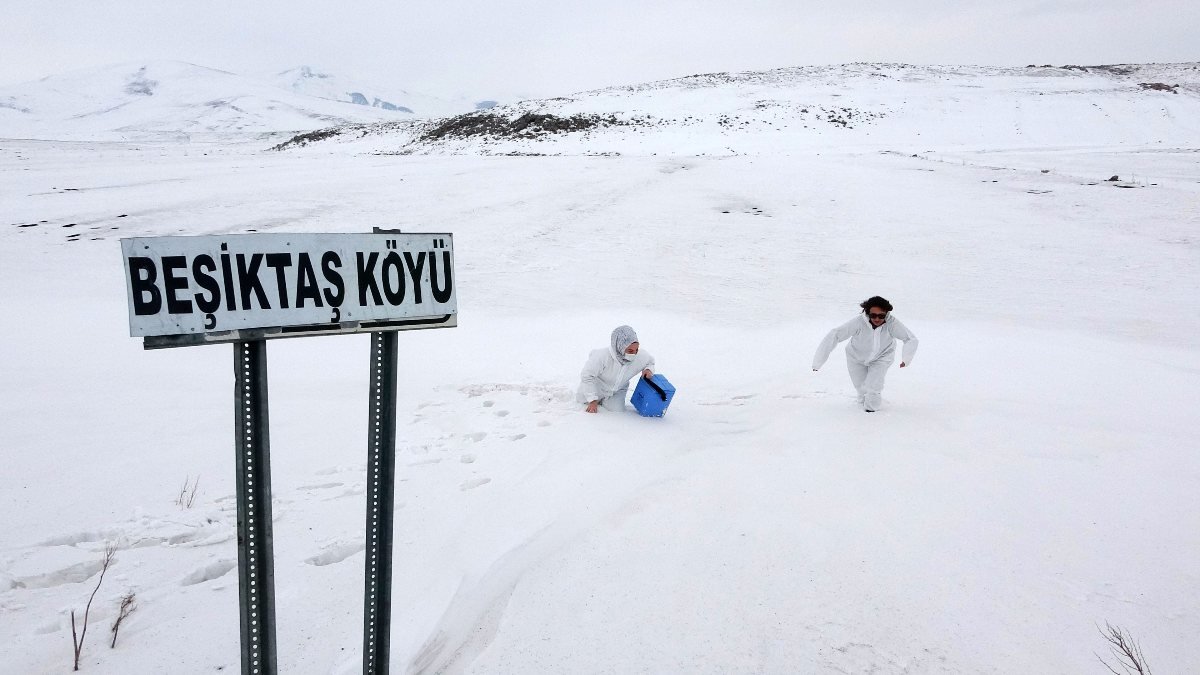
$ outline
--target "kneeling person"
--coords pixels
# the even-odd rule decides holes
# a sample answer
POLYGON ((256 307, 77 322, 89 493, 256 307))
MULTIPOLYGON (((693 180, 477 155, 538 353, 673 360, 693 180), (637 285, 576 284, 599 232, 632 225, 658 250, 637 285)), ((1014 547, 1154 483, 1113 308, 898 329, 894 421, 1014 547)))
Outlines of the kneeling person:
POLYGON ((592 351, 581 373, 582 380, 577 395, 579 403, 586 403, 586 413, 596 413, 600 407, 615 411, 624 411, 630 380, 638 373, 647 378, 653 377, 654 358, 640 347, 636 333, 630 326, 622 325, 612 331, 609 347, 592 351))

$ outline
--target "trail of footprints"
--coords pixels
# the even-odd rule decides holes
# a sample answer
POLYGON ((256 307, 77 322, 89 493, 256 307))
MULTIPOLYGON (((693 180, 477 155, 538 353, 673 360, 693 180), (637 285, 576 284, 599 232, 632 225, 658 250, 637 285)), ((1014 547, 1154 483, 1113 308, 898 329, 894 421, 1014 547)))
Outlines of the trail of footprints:
MULTIPOLYGON (((504 451, 507 443, 520 442, 541 429, 553 426, 557 417, 578 413, 571 392, 561 385, 476 384, 456 390, 447 400, 421 403, 411 414, 412 434, 401 430, 398 449, 398 479, 404 481, 403 469, 419 472, 442 464, 447 457, 457 454, 457 462, 445 465, 444 471, 467 472, 459 477, 446 476, 459 491, 468 492, 492 483, 486 471, 487 459, 504 451), (417 440, 404 444, 405 435, 417 440), (475 427, 476 431, 462 432, 457 430, 475 427)), ((102 530, 68 533, 48 538, 0 561, 0 592, 52 588, 85 581, 99 572, 99 554, 107 541, 117 542, 122 550, 159 546, 178 548, 204 548, 229 544, 236 539, 235 497, 231 494, 212 500, 208 516, 193 512, 181 519, 175 514, 156 518, 145 516, 117 527, 102 530)), ((274 520, 286 518, 292 503, 361 498, 365 493, 365 464, 332 466, 317 473, 316 481, 298 486, 292 493, 275 493, 274 520)), ((224 577, 236 568, 236 556, 210 557, 178 580, 182 586, 193 586, 224 577)), ((319 567, 340 563, 363 550, 363 542, 337 541, 322 545, 302 562, 319 567)), ((697 401, 698 406, 739 407, 757 402, 758 395, 754 393, 697 401)), ((829 392, 782 395, 784 399, 825 398, 829 392)))
MULTIPOLYGON (((24 607, 23 594, 90 581, 100 572, 105 544, 112 542, 118 546, 118 557, 137 558, 136 549, 159 547, 176 549, 193 559, 190 570, 167 582, 194 588, 214 581, 213 590, 225 589, 236 570, 236 496, 226 495, 209 500, 203 507, 179 512, 167 507, 155 515, 145 515, 106 529, 59 534, 18 549, 10 549, 0 559, 0 604, 6 607, 24 607)), ((465 493, 492 483, 484 468, 488 459, 554 423, 557 417, 577 413, 571 392, 564 387, 547 385, 480 384, 456 390, 444 401, 422 403, 411 415, 408 434, 402 426, 397 447, 397 479, 402 482, 456 454, 459 461, 445 464, 438 470, 452 472, 438 479, 465 493)), ((296 505, 361 497, 365 494, 366 464, 336 465, 317 472, 315 479, 290 491, 277 490, 273 496, 273 520, 277 523, 296 511, 296 505)), ((322 544, 298 562, 319 568, 339 564, 365 550, 364 542, 338 539, 322 544)), ((130 561, 121 566, 137 568, 141 563, 130 561)))
MULTIPOLYGON (((159 547, 195 551, 194 555, 200 555, 199 550, 226 544, 232 551, 236 534, 236 518, 225 514, 218 501, 213 508, 142 516, 116 526, 97 530, 71 532, 49 537, 23 547, 11 550, 0 560, 0 595, 6 605, 10 602, 10 594, 43 590, 53 590, 59 587, 87 582, 102 571, 105 546, 116 546, 116 565, 123 558, 131 558, 125 569, 137 568, 140 549, 159 547)), ((181 586, 191 586, 221 577, 236 567, 236 555, 214 560, 208 552, 209 559, 177 580, 181 586)))
POLYGON ((409 447, 407 452, 414 456, 405 466, 416 467, 438 464, 442 461, 442 453, 459 452, 459 463, 473 473, 458 483, 458 489, 465 492, 487 485, 493 479, 478 473, 483 470, 476 465, 495 453, 504 451, 504 443, 520 442, 537 430, 551 426, 554 416, 573 412, 571 391, 562 386, 492 383, 472 385, 457 390, 455 396, 466 396, 466 405, 461 401, 426 402, 418 405, 410 423, 443 432, 431 442, 409 447), (460 432, 455 429, 473 428, 477 430, 460 432))

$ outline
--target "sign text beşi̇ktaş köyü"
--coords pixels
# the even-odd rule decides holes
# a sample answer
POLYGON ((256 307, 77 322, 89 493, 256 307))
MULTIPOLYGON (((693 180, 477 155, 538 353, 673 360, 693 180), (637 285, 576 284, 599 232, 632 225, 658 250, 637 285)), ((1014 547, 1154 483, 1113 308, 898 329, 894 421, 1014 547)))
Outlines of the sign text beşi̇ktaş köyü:
POLYGON ((350 234, 255 234, 216 236, 134 238, 122 240, 126 276, 131 335, 137 337, 353 322, 400 320, 457 314, 453 275, 453 250, 451 234, 419 233, 354 233, 350 234))

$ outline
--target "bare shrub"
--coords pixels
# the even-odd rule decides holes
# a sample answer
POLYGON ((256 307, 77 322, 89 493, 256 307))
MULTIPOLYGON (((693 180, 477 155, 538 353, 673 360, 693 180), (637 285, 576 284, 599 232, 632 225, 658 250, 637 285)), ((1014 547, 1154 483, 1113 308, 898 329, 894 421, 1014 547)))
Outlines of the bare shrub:
POLYGON ((71 610, 71 624, 74 649, 74 671, 79 671, 80 656, 87 630, 91 604, 103 581, 105 574, 113 562, 116 550, 115 544, 106 543, 102 567, 98 581, 87 602, 82 620, 82 629, 77 632, 75 610, 71 610))
POLYGON ((186 477, 175 502, 179 507, 189 509, 193 507, 198 488, 199 480, 199 474, 193 483, 190 476, 186 477))
POLYGON ((1100 629, 1101 634, 1108 644, 1110 652, 1118 665, 1123 670, 1119 671, 1097 654, 1097 657, 1108 670, 1115 675, 1152 675, 1139 643, 1127 631, 1113 626, 1106 621, 1105 628, 1100 629))
POLYGON ((109 648, 115 648, 120 625, 125 619, 137 609, 135 602, 135 595, 133 591, 128 591, 121 599, 118 614, 111 627, 112 640, 109 648))

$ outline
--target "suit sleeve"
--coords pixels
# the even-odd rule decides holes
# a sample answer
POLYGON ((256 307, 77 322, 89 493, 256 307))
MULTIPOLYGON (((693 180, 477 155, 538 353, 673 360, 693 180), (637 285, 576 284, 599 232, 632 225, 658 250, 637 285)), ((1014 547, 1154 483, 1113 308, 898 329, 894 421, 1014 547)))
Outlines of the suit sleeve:
POLYGON ((819 345, 814 356, 812 368, 816 370, 822 367, 837 344, 849 338, 853 335, 854 328, 859 320, 856 318, 829 332, 819 345))
POLYGON ((587 402, 596 401, 602 399, 599 394, 600 384, 598 377, 603 363, 601 358, 597 358, 598 353, 603 358, 603 351, 599 351, 591 353, 581 373, 582 382, 580 391, 584 396, 587 402))
POLYGON ((648 362, 643 366, 643 370, 648 369, 655 373, 655 360, 653 356, 647 353, 648 358, 648 362))
POLYGON ((913 359, 919 343, 919 339, 898 320, 893 320, 891 327, 893 337, 904 342, 902 353, 902 362, 907 365, 911 365, 913 359))

